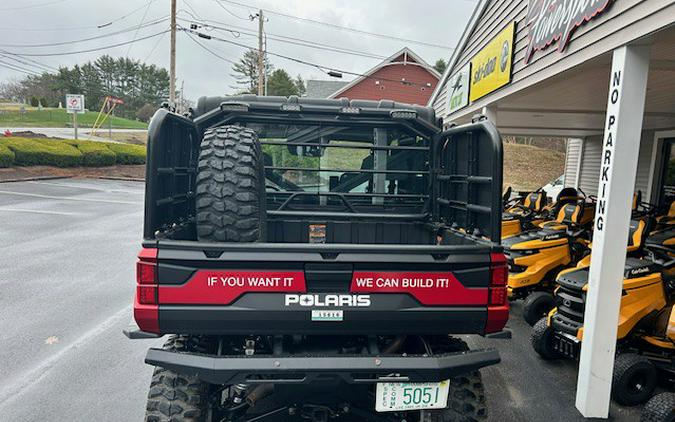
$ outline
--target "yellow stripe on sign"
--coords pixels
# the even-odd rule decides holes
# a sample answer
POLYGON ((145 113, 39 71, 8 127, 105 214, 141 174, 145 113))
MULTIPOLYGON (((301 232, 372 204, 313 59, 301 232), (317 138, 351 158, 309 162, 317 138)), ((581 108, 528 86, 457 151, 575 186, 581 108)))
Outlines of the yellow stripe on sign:
POLYGON ((472 102, 501 87, 509 83, 511 79, 511 71, 515 23, 513 22, 494 38, 479 52, 472 58, 471 63, 470 99, 472 102))

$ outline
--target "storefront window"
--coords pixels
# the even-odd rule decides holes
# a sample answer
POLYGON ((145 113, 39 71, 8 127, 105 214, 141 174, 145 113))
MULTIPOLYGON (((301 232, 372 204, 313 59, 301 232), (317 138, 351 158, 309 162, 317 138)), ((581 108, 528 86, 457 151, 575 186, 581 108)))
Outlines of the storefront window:
POLYGON ((664 157, 665 161, 664 166, 663 180, 661 196, 662 205, 668 206, 675 198, 675 139, 671 138, 664 141, 665 152, 664 157))

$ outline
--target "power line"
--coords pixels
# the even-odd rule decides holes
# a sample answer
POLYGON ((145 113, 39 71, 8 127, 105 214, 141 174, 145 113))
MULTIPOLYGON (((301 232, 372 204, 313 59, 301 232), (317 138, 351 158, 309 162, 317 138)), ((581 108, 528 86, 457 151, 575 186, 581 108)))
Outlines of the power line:
MULTIPOLYGON (((336 29, 349 31, 361 34, 385 39, 389 39, 409 43, 448 50, 454 50, 453 47, 404 38, 385 34, 377 33, 349 27, 337 25, 332 23, 315 20, 287 14, 268 9, 260 8, 264 12, 287 18, 329 27, 336 29)), ((249 10, 252 6, 229 0, 217 0, 241 7, 249 10)))
MULTIPOLYGON (((150 0, 147 5, 145 9, 144 13, 135 31, 133 39, 137 39, 136 38, 141 27, 146 17, 150 7, 155 0, 150 0)), ((133 44, 129 44, 125 57, 129 57, 128 56, 133 44)))
MULTIPOLYGON (((250 19, 239 16, 225 7, 222 3, 217 0, 214 0, 216 4, 224 10, 229 14, 234 17, 241 20, 247 21, 251 20, 250 19)), ((191 8, 193 11, 195 10, 191 8)))
POLYGON ((21 59, 9 54, 5 54, 4 50, 0 50, 0 56, 4 57, 8 59, 12 60, 38 70, 41 72, 54 72, 58 71, 58 69, 45 65, 33 60, 25 59, 21 59))
POLYGON ((123 15, 108 22, 103 24, 97 25, 97 28, 101 28, 109 26, 121 20, 125 19, 135 13, 144 8, 148 6, 156 0, 149 0, 148 2, 137 8, 123 15))
MULTIPOLYGON (((333 67, 319 64, 288 56, 281 54, 272 52, 268 50, 266 54, 281 58, 301 64, 313 67, 325 73, 329 71, 333 71, 364 78, 395 83, 399 83, 410 86, 427 86, 421 84, 405 81, 378 77, 376 78, 369 75, 348 71, 333 67)), ((219 41, 227 43, 251 50, 255 50, 255 48, 241 43, 206 34, 204 34, 194 30, 180 27, 180 30, 191 33, 205 39, 219 41)))
POLYGON ((76 51, 67 52, 49 53, 12 53, 12 54, 23 57, 42 57, 61 56, 77 54, 85 53, 109 49, 127 45, 131 43, 138 42, 156 37, 170 31, 168 30, 163 30, 163 31, 133 40, 123 42, 106 46, 76 51))
POLYGON ((57 1, 53 1, 45 3, 30 5, 16 7, 4 8, 0 9, 0 11, 8 11, 23 10, 42 7, 60 3, 62 3, 69 0, 55 0, 57 1))
POLYGON ((160 43, 164 38, 164 37, 166 34, 166 32, 159 37, 154 45, 146 57, 144 61, 144 63, 147 63, 160 43))
MULTIPOLYGON (((341 53, 381 60, 386 58, 386 56, 378 55, 373 53, 360 51, 312 41, 305 40, 298 38, 274 34, 265 32, 267 38, 276 41, 321 50, 341 53)), ((244 35, 257 36, 254 32, 252 32, 245 28, 234 25, 226 24, 212 20, 196 21, 192 21, 180 18, 182 20, 191 23, 196 23, 206 28, 210 28, 230 32, 234 32, 226 27, 215 25, 207 22, 214 22, 229 26, 240 30, 244 35)))
MULTIPOLYGON (((73 44, 109 37, 129 32, 136 29, 136 25, 132 27, 128 27, 124 29, 113 32, 86 38, 53 43, 33 44, 0 44, 1 47, 24 48, 34 48, 49 47, 73 44)), ((142 27, 144 28, 156 25, 166 21, 166 16, 147 23, 138 27, 142 27)))
POLYGON ((16 65, 15 65, 1 61, 0 62, 0 67, 2 67, 19 72, 29 75, 34 76, 39 76, 40 74, 36 72, 29 69, 22 68, 16 65))
POLYGON ((213 51, 193 37, 190 33, 186 31, 186 35, 195 43, 208 52, 214 56, 228 63, 235 65, 237 63, 220 55, 213 51))

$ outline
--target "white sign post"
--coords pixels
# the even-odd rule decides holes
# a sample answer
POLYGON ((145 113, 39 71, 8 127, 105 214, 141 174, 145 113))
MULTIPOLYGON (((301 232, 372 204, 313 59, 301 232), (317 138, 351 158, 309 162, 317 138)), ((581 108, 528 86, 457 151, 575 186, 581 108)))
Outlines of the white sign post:
POLYGON ((649 48, 644 46, 624 46, 614 50, 610 80, 597 204, 594 223, 593 248, 584 318, 584 329, 578 375, 576 406, 584 417, 604 418, 608 417, 622 288, 632 197, 634 189, 649 67, 649 48))
POLYGON ((72 114, 73 118, 74 138, 78 140, 78 131, 77 114, 85 113, 85 104, 84 95, 76 94, 66 94, 66 112, 72 114))

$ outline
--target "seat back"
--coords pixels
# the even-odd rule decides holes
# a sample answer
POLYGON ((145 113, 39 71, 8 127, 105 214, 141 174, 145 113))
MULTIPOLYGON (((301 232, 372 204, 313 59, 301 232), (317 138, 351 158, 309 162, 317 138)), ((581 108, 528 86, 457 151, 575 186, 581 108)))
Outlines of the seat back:
POLYGON ((558 213, 557 217, 555 221, 559 223, 566 224, 581 224, 582 219, 584 214, 585 205, 583 200, 572 203, 568 203, 563 205, 558 213))
POLYGON ((633 198, 631 210, 636 211, 641 203, 642 195, 642 193, 639 189, 638 191, 634 193, 633 198))
POLYGON ((524 201, 523 205, 527 208, 537 213, 542 211, 547 203, 547 199, 546 192, 542 190, 543 191, 533 192, 527 195, 524 201))
POLYGON ((627 248, 627 252, 631 252, 640 251, 643 249, 645 242, 650 230, 650 223, 648 219, 644 218, 644 219, 635 220, 631 220, 629 226, 629 231, 627 248))

